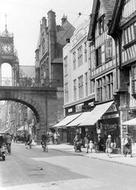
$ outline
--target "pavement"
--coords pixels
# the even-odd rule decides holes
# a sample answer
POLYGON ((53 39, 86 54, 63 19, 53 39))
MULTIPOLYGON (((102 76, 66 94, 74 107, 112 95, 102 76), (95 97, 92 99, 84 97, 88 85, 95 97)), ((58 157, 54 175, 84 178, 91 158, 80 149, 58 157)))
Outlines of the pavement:
MULTIPOLYGON (((131 166, 136 167, 136 153, 134 149, 133 154, 133 155, 131 158, 129 154, 127 157, 123 157, 125 156, 121 154, 111 154, 111 155, 109 158, 107 154, 102 152, 101 154, 101 152, 95 153, 97 152, 92 152, 86 153, 86 148, 82 148, 82 152, 75 152, 73 146, 74 145, 64 144, 49 144, 48 147, 49 150, 52 149, 59 151, 65 152, 69 152, 75 154, 77 154, 81 156, 85 156, 89 158, 102 160, 116 163, 121 164, 127 165, 131 166)), ((41 148, 41 146, 37 145, 36 146, 37 148, 41 148)))

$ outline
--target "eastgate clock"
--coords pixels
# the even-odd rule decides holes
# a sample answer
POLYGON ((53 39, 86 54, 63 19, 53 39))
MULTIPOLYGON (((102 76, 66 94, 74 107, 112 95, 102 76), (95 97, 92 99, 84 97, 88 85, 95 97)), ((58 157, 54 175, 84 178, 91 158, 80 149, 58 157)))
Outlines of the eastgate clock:
POLYGON ((3 48, 2 46, 4 52, 7 53, 11 53, 12 49, 12 48, 10 44, 3 44, 3 48))

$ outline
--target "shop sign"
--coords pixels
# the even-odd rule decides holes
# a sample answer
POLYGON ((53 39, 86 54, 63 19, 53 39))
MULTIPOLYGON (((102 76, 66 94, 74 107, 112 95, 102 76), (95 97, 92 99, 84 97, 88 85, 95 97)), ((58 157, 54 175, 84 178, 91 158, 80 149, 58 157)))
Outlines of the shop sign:
POLYGON ((74 111, 72 110, 74 109, 70 108, 68 109, 68 113, 70 113, 74 111))
MULTIPOLYGON (((119 114, 117 113, 116 114, 108 115, 106 115, 102 116, 102 119, 106 119, 117 118, 119 117, 119 114)), ((106 111, 106 113, 107 113, 107 112, 106 111)))
POLYGON ((83 104, 80 104, 76 105, 76 112, 82 111, 82 108, 83 104))
POLYGON ((117 129, 117 124, 111 124, 113 125, 109 124, 111 125, 106 124, 104 125, 103 123, 103 129, 107 131, 113 131, 117 129))
POLYGON ((88 105, 92 107, 94 106, 94 100, 93 102, 89 102, 88 105))

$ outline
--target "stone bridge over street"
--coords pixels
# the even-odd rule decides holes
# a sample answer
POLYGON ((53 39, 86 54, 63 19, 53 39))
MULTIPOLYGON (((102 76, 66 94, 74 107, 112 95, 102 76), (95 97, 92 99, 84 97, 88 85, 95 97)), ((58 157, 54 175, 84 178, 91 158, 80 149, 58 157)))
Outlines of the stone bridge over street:
POLYGON ((58 107, 59 106, 58 101, 62 102, 60 103, 62 106, 63 98, 63 93, 62 91, 57 89, 58 88, 42 87, 20 87, 14 86, 16 87, 10 86, 0 86, 0 100, 8 100, 18 102, 23 104, 29 107, 34 113, 36 117, 37 125, 36 124, 37 134, 37 139, 39 142, 42 133, 48 130, 48 127, 56 121, 57 121, 57 113, 59 109, 63 109, 58 107))

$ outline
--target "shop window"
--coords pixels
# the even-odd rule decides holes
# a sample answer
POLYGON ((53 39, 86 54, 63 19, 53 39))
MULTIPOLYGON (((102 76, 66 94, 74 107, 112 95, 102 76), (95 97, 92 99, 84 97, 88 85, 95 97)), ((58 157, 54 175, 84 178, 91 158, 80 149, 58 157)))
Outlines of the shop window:
POLYGON ((86 63, 87 61, 87 42, 85 42, 84 45, 84 59, 86 63))
POLYGON ((79 94, 79 98, 83 98, 84 94, 83 87, 83 75, 79 77, 78 78, 78 84, 79 94))
POLYGON ((97 101, 104 101, 109 100, 113 98, 113 75, 111 72, 110 74, 101 78, 97 80, 97 90, 96 88, 97 92, 97 101))
POLYGON ((76 78, 73 82, 73 86, 74 94, 74 100, 78 99, 77 98, 77 82, 76 78))
POLYGON ((64 59, 64 76, 67 76, 68 74, 68 56, 65 56, 64 59))
POLYGON ((136 94, 136 67, 133 67, 132 70, 132 93, 135 94, 136 94))
POLYGON ((69 101, 68 88, 68 83, 65 83, 64 88, 65 98, 65 102, 68 102, 69 101))
POLYGON ((90 80, 90 94, 94 93, 95 89, 95 80, 90 80))
POLYGON ((78 49, 78 66, 79 66, 83 64, 83 55, 82 44, 78 49))
POLYGON ((100 17, 98 21, 98 25, 99 35, 101 35, 104 31, 104 15, 100 17))
POLYGON ((136 23, 133 24, 125 29, 124 30, 122 34, 122 47, 123 45, 125 49, 125 45, 126 45, 135 41, 136 39, 136 23))
POLYGON ((87 97, 88 95, 88 73, 86 71, 85 76, 85 93, 87 97))
POLYGON ((102 101, 102 79, 99 79, 97 82, 97 101, 102 101))
POLYGON ((101 63, 102 59, 101 57, 102 53, 101 55, 102 51, 101 53, 101 48, 100 46, 97 50, 96 48, 96 67, 97 67, 101 66, 102 62, 101 63))
POLYGON ((76 52, 73 52, 73 70, 77 69, 76 68, 76 52))
POLYGON ((109 74, 108 76, 107 74, 107 99, 112 99, 113 97, 113 74, 109 74))
POLYGON ((112 56, 112 39, 110 38, 106 40, 105 47, 105 59, 106 61, 111 60, 112 56))

